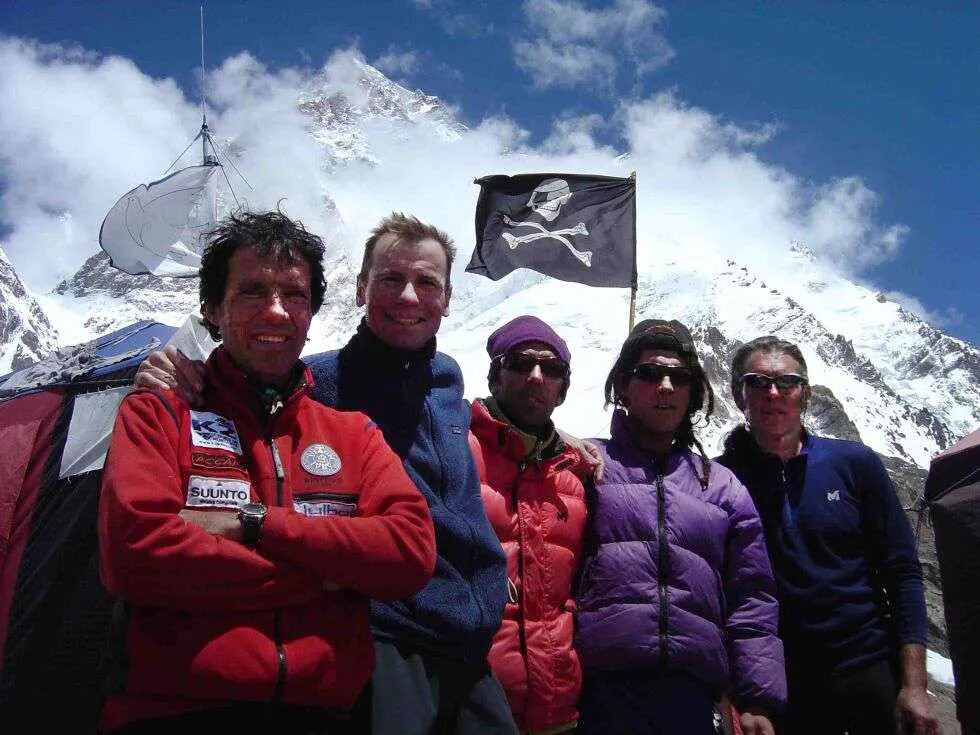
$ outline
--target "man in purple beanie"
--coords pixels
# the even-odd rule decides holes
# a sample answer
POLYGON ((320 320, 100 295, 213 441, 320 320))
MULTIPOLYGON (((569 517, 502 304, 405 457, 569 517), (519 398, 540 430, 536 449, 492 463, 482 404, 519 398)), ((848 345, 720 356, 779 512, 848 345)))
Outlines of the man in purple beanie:
POLYGON ((482 497, 488 517, 503 546, 507 560, 508 594, 502 624, 494 639, 488 661, 506 692, 518 729, 527 733, 572 731, 578 722, 577 702, 581 686, 581 667, 572 645, 574 604, 571 598, 571 583, 580 558, 586 515, 583 484, 573 470, 580 468, 580 454, 563 442, 550 418, 555 408, 563 402, 569 386, 571 357, 567 344, 550 326, 534 316, 520 316, 496 330, 488 339, 490 397, 473 402, 470 443, 480 477, 482 497))

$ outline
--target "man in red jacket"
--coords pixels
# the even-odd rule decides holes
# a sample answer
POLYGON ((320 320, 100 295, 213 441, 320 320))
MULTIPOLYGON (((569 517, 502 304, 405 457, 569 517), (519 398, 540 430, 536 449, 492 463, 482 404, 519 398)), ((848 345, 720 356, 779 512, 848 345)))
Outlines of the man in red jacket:
POLYGON ((572 581, 581 553, 586 514, 583 484, 572 470, 580 464, 579 453, 565 446, 551 420, 552 411, 564 401, 570 378, 570 352, 564 340, 539 318, 521 315, 491 334, 486 347, 491 358, 488 380, 492 397, 473 402, 470 444, 477 463, 485 509, 507 556, 508 598, 502 625, 495 637, 488 660, 503 685, 518 727, 525 733, 558 733, 575 729, 582 672, 573 645, 572 581))
POLYGON ((217 230, 202 259, 200 289, 202 312, 213 335, 224 343, 206 361, 207 383, 202 407, 194 410, 174 392, 134 391, 121 405, 104 474, 99 523, 102 579, 109 590, 120 598, 124 658, 101 718, 104 730, 137 733, 190 731, 344 733, 354 730, 347 714, 372 672, 374 652, 368 617, 368 599, 393 600, 411 596, 428 582, 435 564, 434 533, 427 504, 374 424, 360 412, 339 413, 310 398, 311 372, 298 360, 312 317, 324 300, 323 242, 279 212, 233 216, 217 230))

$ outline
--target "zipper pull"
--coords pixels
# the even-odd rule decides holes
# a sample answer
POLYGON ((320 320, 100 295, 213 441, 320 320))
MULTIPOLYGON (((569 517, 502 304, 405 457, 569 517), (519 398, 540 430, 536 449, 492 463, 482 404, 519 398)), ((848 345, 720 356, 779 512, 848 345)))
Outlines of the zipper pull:
POLYGON ((273 439, 270 439, 270 443, 277 477, 280 481, 285 479, 284 468, 277 445, 273 439))

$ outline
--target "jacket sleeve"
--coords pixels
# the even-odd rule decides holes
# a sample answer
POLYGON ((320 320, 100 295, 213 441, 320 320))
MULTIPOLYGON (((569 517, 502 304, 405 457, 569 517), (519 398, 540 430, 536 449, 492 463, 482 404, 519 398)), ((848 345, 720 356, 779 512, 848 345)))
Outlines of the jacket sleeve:
POLYGON ((288 561, 313 573, 319 578, 378 600, 393 600, 409 597, 423 587, 432 576, 436 559, 434 530, 427 503, 406 473, 399 458, 386 444, 380 431, 371 424, 370 428, 356 430, 355 434, 363 438, 344 461, 360 461, 362 482, 358 502, 358 516, 310 518, 289 508, 269 507, 258 547, 274 558, 288 561))
POLYGON ((322 582, 294 566, 272 560, 238 543, 213 535, 177 516, 186 503, 178 463, 179 429, 165 399, 148 391, 129 395, 120 405, 104 472, 99 511, 100 570, 103 582, 111 593, 133 604, 196 611, 232 611, 264 609, 307 602, 322 594, 322 582))
POLYGON ((899 643, 927 643, 927 624, 921 567, 917 554, 913 533, 885 468, 878 456, 869 449, 863 464, 860 478, 863 502, 864 524, 869 536, 873 561, 886 592, 899 643))
POLYGON ((730 477, 728 493, 730 522, 726 548, 723 584, 727 610, 726 637, 735 701, 739 707, 761 706, 771 714, 779 712, 784 706, 787 695, 783 646, 778 636, 778 608, 775 593, 775 586, 759 517, 749 493, 737 479, 730 477))

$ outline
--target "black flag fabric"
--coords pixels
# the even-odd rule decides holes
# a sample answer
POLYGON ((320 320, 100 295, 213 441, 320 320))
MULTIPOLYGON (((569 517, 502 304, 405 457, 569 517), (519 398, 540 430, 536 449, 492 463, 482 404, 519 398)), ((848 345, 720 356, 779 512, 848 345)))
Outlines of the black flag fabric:
POLYGON ((635 283, 635 179, 573 174, 524 174, 515 176, 494 175, 476 180, 481 187, 476 212, 476 247, 466 271, 497 280, 518 268, 529 268, 558 279, 594 286, 629 287, 635 283))

